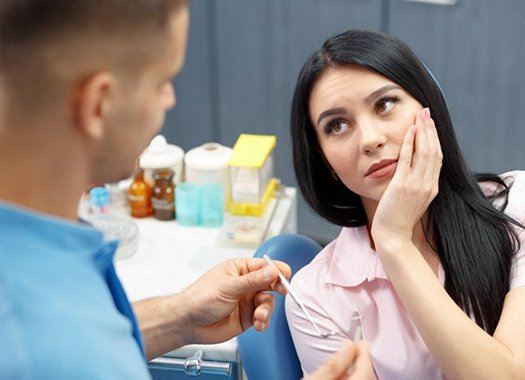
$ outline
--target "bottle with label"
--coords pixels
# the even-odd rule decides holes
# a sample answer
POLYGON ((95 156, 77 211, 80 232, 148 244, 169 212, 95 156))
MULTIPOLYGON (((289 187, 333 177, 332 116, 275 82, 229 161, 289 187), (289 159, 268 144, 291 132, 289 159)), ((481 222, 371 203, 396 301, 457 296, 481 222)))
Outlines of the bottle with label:
POLYGON ((155 181, 155 184, 153 188, 152 198, 152 202, 154 213, 154 217, 160 220, 171 220, 175 219, 174 185, 173 182, 174 171, 170 169, 158 169, 153 172, 153 177, 155 181))
POLYGON ((144 170, 140 168, 137 168, 135 173, 134 180, 129 189, 128 193, 128 197, 131 211, 131 215, 136 218, 142 218, 150 216, 154 213, 153 212, 151 201, 151 196, 152 192, 151 188, 144 180, 144 170))

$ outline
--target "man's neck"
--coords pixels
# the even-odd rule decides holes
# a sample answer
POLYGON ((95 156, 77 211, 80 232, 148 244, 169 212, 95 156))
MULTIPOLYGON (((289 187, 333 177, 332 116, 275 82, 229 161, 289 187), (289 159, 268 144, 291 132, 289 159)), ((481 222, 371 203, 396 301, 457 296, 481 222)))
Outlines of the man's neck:
POLYGON ((73 220, 77 220, 77 212, 78 202, 83 191, 85 191, 88 184, 88 174, 85 162, 72 146, 60 146, 60 140, 53 144, 53 139, 39 139, 37 135, 30 139, 10 138, 4 135, 0 140, 0 200, 16 204, 41 212, 73 220))

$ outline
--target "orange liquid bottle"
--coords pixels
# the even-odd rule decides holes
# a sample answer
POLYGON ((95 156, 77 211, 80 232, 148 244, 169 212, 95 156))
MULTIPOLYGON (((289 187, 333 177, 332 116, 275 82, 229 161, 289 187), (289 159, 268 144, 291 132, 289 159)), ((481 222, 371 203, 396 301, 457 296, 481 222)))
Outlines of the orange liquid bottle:
POLYGON ((152 189, 144 180, 144 170, 140 168, 137 168, 135 173, 134 180, 132 184, 129 189, 128 196, 131 211, 131 215, 136 218, 142 218, 150 216, 153 214, 153 210, 151 202, 152 189))

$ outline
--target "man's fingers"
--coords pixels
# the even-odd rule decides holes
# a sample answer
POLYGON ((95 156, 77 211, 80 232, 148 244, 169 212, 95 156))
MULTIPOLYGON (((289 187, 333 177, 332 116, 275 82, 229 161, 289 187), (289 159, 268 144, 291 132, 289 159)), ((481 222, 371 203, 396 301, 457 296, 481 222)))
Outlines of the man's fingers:
POLYGON ((346 372, 354 360, 357 353, 355 345, 350 341, 345 341, 339 350, 339 351, 332 355, 317 371, 313 373, 311 377, 307 380, 336 379, 346 374, 346 372))
MULTIPOLYGON (((239 277, 237 277, 233 286, 236 295, 243 295, 244 293, 257 292, 267 290, 272 290, 277 286, 279 270, 285 277, 289 277, 291 273, 290 267, 285 263, 278 261, 274 261, 275 265, 268 264, 262 259, 236 259, 239 260, 245 260, 244 270, 240 270, 239 277)), ((239 268, 238 264, 235 265, 239 268)))
POLYGON ((359 341, 356 345, 356 350, 357 356, 354 364, 352 368, 351 374, 348 379, 355 380, 363 380, 373 378, 375 378, 373 366, 368 352, 368 347, 364 341, 359 341))
POLYGON ((285 278, 290 279, 291 275, 291 269, 289 265, 281 261, 277 260, 272 260, 273 262, 278 268, 281 274, 283 274, 285 278))
MULTIPOLYGON (((252 272, 256 271, 270 264, 264 259, 262 258, 238 258, 233 260, 234 264, 239 270, 239 275, 243 275, 252 272)), ((288 279, 291 275, 291 268, 285 263, 281 261, 277 260, 273 260, 273 262, 278 268, 281 273, 288 279)))
POLYGON ((254 321, 254 325, 257 329, 257 326, 261 326, 261 331, 268 327, 270 322, 270 318, 273 312, 274 308, 274 298, 271 294, 263 293, 258 293, 254 299, 255 310, 253 315, 254 321))
POLYGON ((271 287, 273 288, 272 289, 276 291, 280 294, 282 295, 286 295, 287 292, 283 285, 278 281, 274 282, 271 287))

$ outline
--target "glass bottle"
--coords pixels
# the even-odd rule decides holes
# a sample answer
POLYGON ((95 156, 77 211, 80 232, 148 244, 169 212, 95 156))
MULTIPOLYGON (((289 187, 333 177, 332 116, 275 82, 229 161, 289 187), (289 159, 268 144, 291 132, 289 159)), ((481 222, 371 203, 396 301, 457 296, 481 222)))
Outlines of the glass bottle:
POLYGON ((131 210, 131 215, 136 218, 142 218, 147 217, 153 214, 153 211, 151 203, 151 195, 152 191, 150 186, 144 181, 144 170, 138 167, 135 172, 134 180, 129 189, 128 193, 128 197, 131 210))
POLYGON ((155 183, 152 195, 152 201, 154 213, 154 217, 160 220, 171 220, 175 219, 174 185, 173 182, 174 172, 170 169, 158 169, 154 171, 153 176, 155 183))

